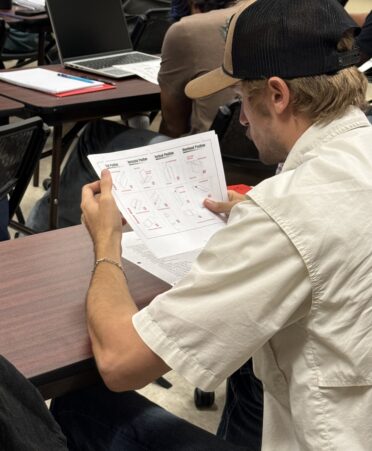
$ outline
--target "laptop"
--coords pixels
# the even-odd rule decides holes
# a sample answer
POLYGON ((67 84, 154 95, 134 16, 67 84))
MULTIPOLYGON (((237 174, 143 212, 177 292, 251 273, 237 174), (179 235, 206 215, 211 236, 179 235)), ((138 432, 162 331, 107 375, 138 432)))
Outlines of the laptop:
POLYGON ((133 73, 112 66, 137 63, 153 60, 159 60, 159 57, 139 52, 133 51, 121 0, 46 0, 46 5, 56 41, 61 62, 64 66, 99 75, 115 78, 133 77, 133 73))

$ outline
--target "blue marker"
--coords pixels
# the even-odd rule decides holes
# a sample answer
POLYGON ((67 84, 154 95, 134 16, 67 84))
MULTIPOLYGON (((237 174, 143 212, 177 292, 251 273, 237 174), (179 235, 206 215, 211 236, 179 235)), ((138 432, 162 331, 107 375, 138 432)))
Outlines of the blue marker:
POLYGON ((77 76, 75 76, 63 73, 58 73, 57 75, 61 77, 63 77, 69 79, 75 80, 88 83, 94 83, 94 80, 92 80, 85 78, 77 76))

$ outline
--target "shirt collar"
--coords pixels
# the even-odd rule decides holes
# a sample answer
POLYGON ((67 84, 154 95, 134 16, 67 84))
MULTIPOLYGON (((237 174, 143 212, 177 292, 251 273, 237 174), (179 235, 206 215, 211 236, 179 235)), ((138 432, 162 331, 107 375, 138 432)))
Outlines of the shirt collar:
POLYGON ((344 116, 331 122, 330 124, 324 125, 319 125, 315 124, 305 131, 296 142, 289 153, 282 170, 283 172, 294 169, 303 163, 307 159, 307 155, 312 150, 329 141, 335 137, 351 130, 362 127, 370 127, 371 125, 363 112, 358 108, 354 107, 350 107, 344 116))

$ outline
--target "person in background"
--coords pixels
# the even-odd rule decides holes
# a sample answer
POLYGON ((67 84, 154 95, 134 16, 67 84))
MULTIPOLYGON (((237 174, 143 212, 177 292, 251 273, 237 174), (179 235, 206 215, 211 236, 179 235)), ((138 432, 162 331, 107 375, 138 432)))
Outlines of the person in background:
MULTIPOLYGON (((372 57, 372 11, 369 13, 349 13, 353 19, 361 28, 361 32, 356 38, 356 44, 360 47, 361 51, 361 58, 360 65, 368 59, 372 57)), ((349 0, 338 0, 341 5, 345 7, 349 0)))
POLYGON ((211 238, 186 277, 170 290, 160 295, 147 307, 138 312, 120 265, 121 253, 122 219, 112 196, 112 180, 109 170, 102 171, 101 179, 84 187, 82 198, 83 218, 94 244, 96 263, 87 297, 87 322, 97 366, 107 387, 96 385, 54 400, 52 410, 72 449, 187 450, 252 450, 248 437, 243 446, 237 447, 175 417, 129 390, 141 387, 173 368, 193 384, 211 391, 252 356, 256 373, 264 386, 264 416, 262 450, 313 450, 338 449, 367 450, 371 446, 372 380, 371 316, 372 306, 372 253, 369 244, 372 239, 372 155, 370 149, 372 129, 364 113, 367 79, 355 67, 361 57, 353 39, 357 26, 340 4, 333 0, 258 0, 234 15, 230 23, 223 66, 187 84, 186 92, 192 98, 207 96, 228 86, 239 86, 242 98, 241 120, 258 149, 261 160, 269 164, 284 163, 281 173, 262 182, 244 196, 231 193, 229 203, 205 200, 204 206, 217 213, 229 213, 228 225, 211 238))
POLYGON ((194 78, 220 65, 223 57, 223 51, 227 24, 229 19, 239 7, 239 3, 232 6, 230 0, 195 0, 190 2, 192 15, 183 18, 169 29, 165 37, 162 50, 162 61, 158 79, 161 90, 162 121, 159 132, 173 138, 188 134, 193 134, 208 130, 217 112, 218 107, 235 98, 235 92, 231 89, 227 89, 208 98, 191 100, 185 95, 184 90, 187 83, 194 78))
POLYGON ((171 7, 171 17, 176 21, 180 20, 181 18, 186 16, 190 14, 191 13, 189 1, 187 0, 172 0, 171 7))
POLYGON ((32 52, 37 52, 38 48, 38 34, 34 33, 24 32, 10 27, 1 53, 5 56, 8 54, 26 54, 32 52))
POLYGON ((361 31, 356 40, 358 45, 362 51, 362 55, 361 62, 363 62, 371 58, 372 58, 372 10, 370 13, 365 15, 364 23, 363 21, 361 31))

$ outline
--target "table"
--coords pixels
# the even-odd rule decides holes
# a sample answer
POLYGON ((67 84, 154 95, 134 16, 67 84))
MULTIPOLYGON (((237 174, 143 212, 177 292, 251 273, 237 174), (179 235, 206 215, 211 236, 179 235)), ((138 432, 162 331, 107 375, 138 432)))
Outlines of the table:
MULTIPOLYGON (((85 323, 85 296, 89 283, 93 262, 93 253, 91 241, 85 227, 80 225, 0 243, 0 353, 21 371, 40 391, 46 400, 93 382, 99 377, 95 366, 85 323)), ((145 306, 158 294, 170 288, 168 284, 129 262, 123 259, 123 263, 132 295, 139 308, 145 306)))
POLYGON ((0 9, 0 15, 9 25, 22 31, 29 32, 38 33, 38 65, 45 64, 45 33, 52 31, 52 30, 49 18, 46 12, 32 16, 23 16, 17 15, 17 9, 23 9, 17 6, 13 6, 12 9, 8 10, 0 9))
MULTIPOLYGON (((28 116, 39 116, 49 125, 54 126, 52 153, 52 173, 50 223, 50 228, 54 230, 57 226, 59 184, 59 175, 63 143, 62 138, 62 129, 64 123, 90 120, 119 114, 125 112, 153 111, 160 109, 160 90, 159 86, 138 78, 134 77, 116 81, 116 89, 60 98, 44 93, 9 84, 4 82, 0 82, 0 91, 2 95, 25 104, 25 110, 28 116)), ((48 69, 75 75, 84 74, 78 71, 66 69, 59 65, 50 65, 48 69)))

